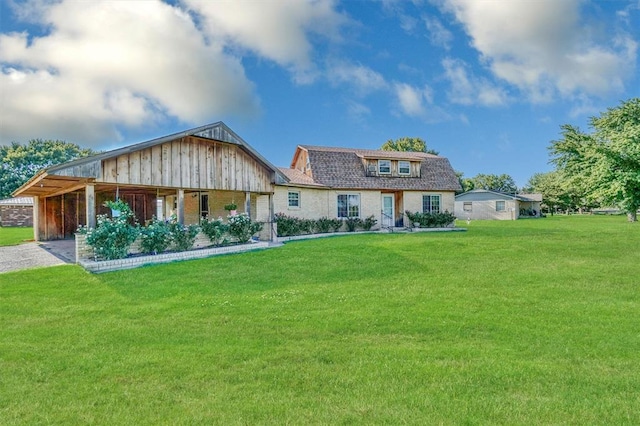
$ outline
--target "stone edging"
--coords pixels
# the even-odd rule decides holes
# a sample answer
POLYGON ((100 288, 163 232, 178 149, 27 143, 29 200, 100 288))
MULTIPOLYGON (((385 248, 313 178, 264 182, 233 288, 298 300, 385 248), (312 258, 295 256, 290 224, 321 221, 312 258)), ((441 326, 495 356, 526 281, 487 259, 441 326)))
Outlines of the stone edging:
POLYGON ((281 243, 292 241, 327 237, 362 234, 375 234, 382 233, 386 234, 391 233, 400 233, 423 232, 463 232, 468 230, 465 228, 411 228, 409 229, 402 229, 395 231, 381 230, 365 231, 343 232, 334 232, 314 234, 309 234, 284 237, 277 237, 277 241, 281 243))
POLYGON ((151 255, 131 257, 122 259, 102 261, 95 261, 84 259, 79 259, 77 263, 89 272, 98 273, 135 268, 140 266, 203 258, 217 255, 234 253, 250 251, 269 247, 269 242, 252 242, 252 243, 237 245, 211 248, 172 253, 164 253, 156 255, 151 255))

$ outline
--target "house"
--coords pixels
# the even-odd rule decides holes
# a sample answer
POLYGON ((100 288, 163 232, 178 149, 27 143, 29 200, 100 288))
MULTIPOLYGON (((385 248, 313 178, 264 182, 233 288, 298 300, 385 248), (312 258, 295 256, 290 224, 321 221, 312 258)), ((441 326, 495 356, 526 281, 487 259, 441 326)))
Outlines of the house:
POLYGON ((28 227, 33 225, 33 199, 30 197, 17 197, 15 198, 9 198, 0 200, 0 226, 5 227, 28 227))
POLYGON ((34 237, 37 241, 71 238, 80 225, 96 226, 96 215, 110 212, 103 204, 107 200, 123 199, 130 205, 138 221, 143 224, 154 217, 165 218, 175 214, 179 222, 187 224, 199 222, 202 216, 227 216, 223 206, 232 202, 238 204, 238 211, 249 213, 253 219, 271 217, 271 201, 278 170, 222 122, 208 125, 50 167, 39 172, 15 192, 14 196, 32 196, 34 201, 34 237))
POLYGON ((541 210, 542 194, 508 194, 487 190, 480 189, 473 190, 460 194, 455 197, 455 214, 458 219, 468 219, 475 220, 482 219, 515 220, 522 216, 532 217, 539 217, 541 210))
POLYGON ((363 218, 373 216, 378 222, 377 227, 396 227, 407 226, 404 211, 419 212, 453 212, 455 192, 460 190, 459 181, 447 158, 420 152, 403 152, 299 145, 294 154, 290 167, 279 169, 289 180, 276 186, 274 197, 274 211, 301 218, 316 219, 321 217, 338 218, 358 217, 363 218))
POLYGON ((398 152, 305 146, 297 146, 290 168, 277 168, 223 123, 219 122, 50 167, 39 172, 13 194, 33 197, 34 213, 34 239, 41 240, 72 238, 80 225, 95 226, 97 215, 110 212, 104 205, 105 201, 123 199, 130 205, 139 223, 143 224, 154 217, 163 218, 175 215, 180 223, 188 224, 197 223, 204 217, 226 217, 225 204, 238 204, 238 211, 248 213, 253 220, 267 223, 260 235, 262 240, 274 240, 276 231, 271 221, 277 212, 304 218, 366 217, 373 215, 383 226, 403 226, 404 211, 453 211, 455 191, 460 189, 458 179, 446 158, 424 153, 398 152))

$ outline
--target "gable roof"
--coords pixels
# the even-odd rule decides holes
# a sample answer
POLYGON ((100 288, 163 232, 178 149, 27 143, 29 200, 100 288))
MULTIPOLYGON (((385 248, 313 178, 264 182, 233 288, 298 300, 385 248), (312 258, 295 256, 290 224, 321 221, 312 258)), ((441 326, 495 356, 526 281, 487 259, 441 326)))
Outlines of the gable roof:
MULTIPOLYGON (((403 152, 303 145, 299 145, 297 149, 307 151, 311 171, 312 181, 317 185, 339 189, 365 189, 443 191, 456 191, 461 189, 459 181, 447 158, 420 152, 403 152), (415 161, 420 161, 420 177, 407 177, 367 176, 361 159, 385 159, 415 161)), ((291 173, 291 184, 300 182, 291 173)), ((307 178, 311 177, 298 172, 307 178)))
POLYGON ((214 123, 123 147, 49 167, 40 171, 12 194, 17 195, 25 193, 32 195, 46 194, 46 190, 39 190, 37 184, 44 188, 43 179, 52 182, 52 187, 59 188, 70 188, 78 186, 78 181, 95 179, 100 177, 102 161, 149 148, 189 136, 193 136, 213 140, 220 141, 239 146, 257 161, 276 174, 276 179, 283 182, 288 180, 278 169, 221 121, 214 123))

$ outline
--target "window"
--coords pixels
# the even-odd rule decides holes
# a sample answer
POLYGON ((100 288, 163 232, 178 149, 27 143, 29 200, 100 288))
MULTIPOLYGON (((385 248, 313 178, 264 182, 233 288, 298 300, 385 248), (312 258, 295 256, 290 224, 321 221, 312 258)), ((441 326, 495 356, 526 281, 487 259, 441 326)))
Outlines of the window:
POLYGON ((390 174, 391 172, 391 161, 389 160, 378 160, 378 170, 380 174, 390 174))
POLYGON ((472 212, 472 202, 463 202, 463 211, 468 212, 472 212))
POLYGON ((300 193, 298 192, 290 191, 292 192, 288 192, 288 207, 293 208, 300 208, 300 193))
POLYGON ((201 194, 200 197, 200 205, 201 217, 204 218, 208 217, 209 211, 209 195, 207 194, 201 194))
POLYGON ((338 218, 359 217, 360 215, 360 196, 357 194, 340 194, 337 196, 338 212, 338 218))
POLYGON ((398 164, 398 173, 401 175, 409 175, 410 173, 410 162, 408 161, 399 161, 398 164))
POLYGON ((505 211, 505 201, 496 201, 496 211, 505 211))
POLYGON ((423 213, 440 213, 440 195, 423 195, 423 213))

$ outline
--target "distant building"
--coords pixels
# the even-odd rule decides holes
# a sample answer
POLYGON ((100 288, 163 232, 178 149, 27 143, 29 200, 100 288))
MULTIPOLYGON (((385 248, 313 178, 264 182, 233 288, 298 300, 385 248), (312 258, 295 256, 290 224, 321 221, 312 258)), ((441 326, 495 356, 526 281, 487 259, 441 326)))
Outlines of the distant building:
POLYGON ((541 210, 542 194, 508 194, 487 190, 480 189, 470 191, 460 194, 455 197, 455 216, 461 220, 515 220, 521 217, 540 217, 541 210))
POLYGON ((17 197, 0 200, 0 226, 5 227, 26 227, 33 226, 33 197, 17 197))

